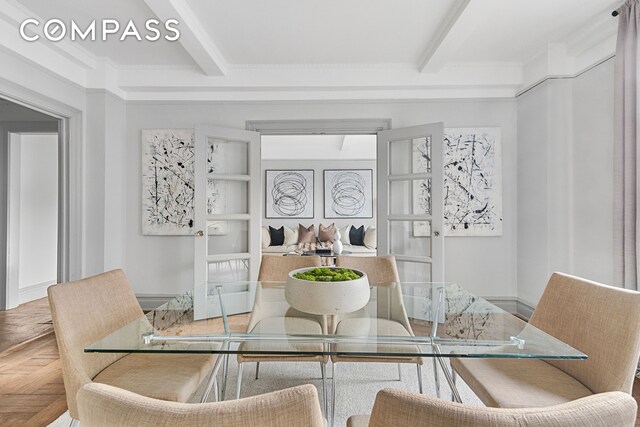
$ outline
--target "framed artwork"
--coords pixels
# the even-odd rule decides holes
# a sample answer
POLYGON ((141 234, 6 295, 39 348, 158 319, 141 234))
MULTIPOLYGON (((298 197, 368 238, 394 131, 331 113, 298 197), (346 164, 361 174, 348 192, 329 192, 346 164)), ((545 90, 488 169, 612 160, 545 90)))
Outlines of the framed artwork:
MULTIPOLYGON (((445 128, 444 133, 444 233, 448 236, 502 236, 502 175, 501 152, 501 129, 496 127, 486 128, 445 128)), ((427 213, 430 206, 430 183, 425 181, 420 185, 413 185, 413 213, 427 213)), ((412 153, 413 173, 426 172, 426 165, 430 163, 428 141, 414 142, 412 153)), ((414 236, 430 236, 429 223, 424 221, 414 221, 413 228, 414 236)))
POLYGON ((147 235, 193 235, 194 219, 195 146, 193 129, 144 129, 142 133, 142 234, 147 235))
POLYGON ((266 170, 265 218, 314 218, 314 170, 266 170))
POLYGON ((337 218, 373 218, 373 173, 372 169, 335 169, 324 170, 324 218, 330 219, 337 218))

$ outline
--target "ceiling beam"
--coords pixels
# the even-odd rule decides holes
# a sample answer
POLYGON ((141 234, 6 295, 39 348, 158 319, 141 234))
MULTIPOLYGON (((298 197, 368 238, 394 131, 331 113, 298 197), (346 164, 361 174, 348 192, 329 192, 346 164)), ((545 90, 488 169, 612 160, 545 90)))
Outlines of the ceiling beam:
POLYGON ((342 135, 342 139, 340 143, 340 151, 344 151, 346 149, 347 145, 347 135, 342 135))
POLYGON ((470 0, 455 0, 453 5, 445 16, 435 34, 430 41, 418 64, 418 68, 419 72, 437 72, 444 64, 443 62, 434 67, 428 67, 435 54, 441 47, 444 41, 470 2, 470 0))
POLYGON ((206 75, 211 76, 221 76, 226 74, 227 70, 227 65, 225 59, 196 15, 189 6, 186 0, 145 0, 145 2, 158 18, 162 20, 172 19, 177 19, 179 23, 180 38, 178 39, 183 48, 187 51, 206 75))

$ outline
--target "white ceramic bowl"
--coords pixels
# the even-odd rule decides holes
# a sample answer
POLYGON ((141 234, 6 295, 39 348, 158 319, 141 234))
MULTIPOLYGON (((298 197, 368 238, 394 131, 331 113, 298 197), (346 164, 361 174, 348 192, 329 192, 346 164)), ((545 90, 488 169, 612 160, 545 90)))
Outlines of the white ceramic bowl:
MULTIPOLYGON (((298 273, 317 268, 315 267, 297 269, 289 272, 285 287, 285 298, 292 307, 306 313, 326 315, 349 313, 354 312, 364 307, 370 299, 370 292, 368 278, 363 271, 351 269, 362 277, 354 280, 335 282, 318 282, 299 279, 292 277, 298 273)), ((327 268, 336 269, 336 267, 322 267, 327 268)))

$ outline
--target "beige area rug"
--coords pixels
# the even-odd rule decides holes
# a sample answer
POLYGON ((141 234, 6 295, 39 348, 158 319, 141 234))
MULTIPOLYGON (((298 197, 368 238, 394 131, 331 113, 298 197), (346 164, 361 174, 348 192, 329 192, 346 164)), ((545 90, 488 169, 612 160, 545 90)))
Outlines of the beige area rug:
MULTIPOLYGON (((370 414, 377 391, 386 388, 396 388, 418 392, 417 373, 415 365, 401 365, 402 381, 398 381, 397 364, 375 363, 342 363, 338 366, 337 389, 337 401, 335 426, 345 426, 348 417, 355 414, 370 414)), ((322 397, 322 384, 319 363, 281 362, 272 363, 261 363, 259 380, 255 380, 255 363, 247 363, 244 368, 241 397, 247 397, 308 383, 314 384, 322 397)), ((431 359, 426 358, 422 370, 424 390, 425 394, 432 396, 436 395, 431 359)), ((465 404, 476 406, 483 406, 479 399, 459 377, 458 380, 458 389, 465 404)), ((230 370, 228 380, 227 400, 235 397, 237 377, 237 367, 236 358, 232 355, 230 359, 230 370)), ((442 372, 440 372, 442 398, 450 400, 451 394, 442 372)), ((70 418, 67 412, 49 426, 58 427, 69 426, 70 418)), ((327 379, 329 394, 331 399, 331 380, 327 379)), ((329 366, 328 373, 332 371, 329 366)))

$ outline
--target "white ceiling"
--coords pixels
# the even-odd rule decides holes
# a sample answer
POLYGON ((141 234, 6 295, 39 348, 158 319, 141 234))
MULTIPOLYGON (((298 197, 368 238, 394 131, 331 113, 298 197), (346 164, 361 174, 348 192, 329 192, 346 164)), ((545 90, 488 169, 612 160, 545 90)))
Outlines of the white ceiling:
POLYGON ((225 59, 231 64, 325 64, 416 63, 453 3, 453 0, 404 0, 400 1, 342 0, 304 1, 278 0, 253 0, 241 1, 215 0, 193 2, 192 9, 199 16, 206 16, 206 30, 218 46, 225 59))
MULTIPOLYGON (((115 18, 123 25, 131 18, 141 30, 147 18, 178 19, 181 38, 178 42, 120 40, 52 43, 43 39, 37 41, 61 56, 49 69, 83 86, 105 88, 127 99, 234 100, 412 99, 458 97, 508 97, 549 75, 572 75, 614 53, 617 20, 609 15, 622 0, 286 0, 109 0, 0 0, 0 24, 4 20, 16 28, 25 17, 59 18, 66 22, 73 20, 82 25, 94 19, 115 18), (77 82, 77 65, 82 67, 87 78, 77 82)), ((0 25, 0 47, 38 63, 37 51, 0 25)))

